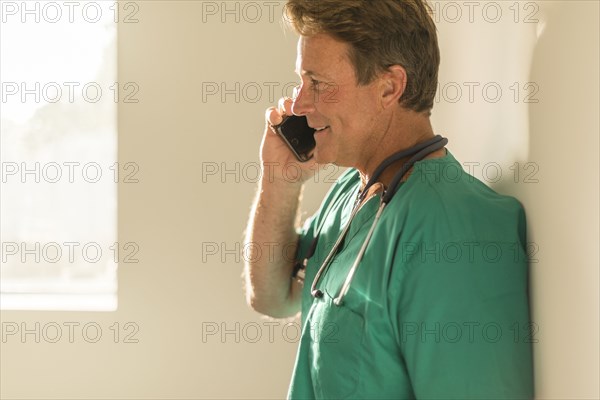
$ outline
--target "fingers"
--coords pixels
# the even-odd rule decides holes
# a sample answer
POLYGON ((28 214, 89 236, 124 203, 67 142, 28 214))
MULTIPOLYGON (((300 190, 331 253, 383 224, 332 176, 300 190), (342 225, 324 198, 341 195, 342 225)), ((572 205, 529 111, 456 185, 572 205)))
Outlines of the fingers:
POLYGON ((280 113, 276 107, 271 107, 266 110, 265 116, 266 122, 272 126, 274 126, 279 124, 283 121, 283 117, 280 113))
POLYGON ((288 115, 292 115, 292 108, 293 100, 287 97, 283 97, 279 99, 278 106, 278 110, 283 114, 288 115))
POLYGON ((284 97, 279 100, 277 107, 271 107, 267 109, 265 114, 265 118, 268 123, 273 126, 280 124, 283 120, 284 116, 288 115, 292 115, 292 109, 291 111, 293 100, 290 98, 284 97))

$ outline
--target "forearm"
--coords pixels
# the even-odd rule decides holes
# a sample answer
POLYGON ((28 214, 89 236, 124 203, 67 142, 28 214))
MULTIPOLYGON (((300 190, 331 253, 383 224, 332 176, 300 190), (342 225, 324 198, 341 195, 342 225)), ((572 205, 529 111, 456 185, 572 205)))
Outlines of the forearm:
POLYGON ((246 298, 249 305, 258 312, 274 317, 288 317, 299 311, 300 303, 298 285, 291 277, 294 264, 294 256, 297 250, 298 238, 296 227, 299 221, 299 206, 302 189, 302 185, 278 180, 270 180, 264 179, 259 186, 257 196, 253 205, 247 229, 244 248, 249 250, 245 257, 244 271, 246 287, 246 298))

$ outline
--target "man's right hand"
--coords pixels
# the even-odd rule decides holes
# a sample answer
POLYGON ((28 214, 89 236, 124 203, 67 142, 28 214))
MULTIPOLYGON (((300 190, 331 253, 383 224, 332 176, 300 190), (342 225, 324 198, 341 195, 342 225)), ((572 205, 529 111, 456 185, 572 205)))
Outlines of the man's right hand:
POLYGON ((293 101, 291 98, 284 97, 279 100, 277 107, 271 107, 266 110, 265 117, 266 122, 264 135, 262 140, 260 157, 263 170, 263 180, 269 183, 278 182, 284 182, 293 185, 301 185, 317 173, 320 166, 313 158, 306 162, 302 162, 298 161, 283 139, 279 136, 273 127, 281 123, 286 116, 293 115, 291 110, 293 101))

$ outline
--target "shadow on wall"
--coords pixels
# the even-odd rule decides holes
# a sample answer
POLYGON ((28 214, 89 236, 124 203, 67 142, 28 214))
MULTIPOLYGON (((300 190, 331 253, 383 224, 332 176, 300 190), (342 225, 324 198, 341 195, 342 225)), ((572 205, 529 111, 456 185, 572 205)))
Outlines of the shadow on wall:
POLYGON ((538 167, 538 183, 520 186, 518 196, 525 206, 528 222, 528 241, 535 244, 536 253, 530 266, 530 293, 532 304, 532 318, 538 328, 534 354, 537 398, 598 398, 598 229, 598 111, 600 106, 598 98, 599 79, 598 58, 599 39, 598 24, 599 7, 596 1, 566 2, 540 1, 542 17, 538 26, 538 41, 534 51, 529 80, 538 84, 540 89, 539 102, 529 106, 530 150, 528 160, 538 167))

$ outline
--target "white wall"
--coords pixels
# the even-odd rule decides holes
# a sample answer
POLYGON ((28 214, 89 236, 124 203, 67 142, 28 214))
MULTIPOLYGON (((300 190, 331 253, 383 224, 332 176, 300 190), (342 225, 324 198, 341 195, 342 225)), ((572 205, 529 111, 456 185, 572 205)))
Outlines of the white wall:
MULTIPOLYGON (((135 241, 140 245, 139 264, 121 264, 119 274, 119 309, 116 313, 2 312, 2 321, 39 323, 96 322, 103 328, 103 339, 92 345, 77 334, 73 343, 63 340, 58 343, 12 340, 1 344, 0 391, 2 398, 278 398, 285 396, 295 354, 294 325, 284 331, 283 321, 272 327, 273 341, 269 342, 269 325, 245 306, 241 279, 242 263, 231 253, 206 254, 215 247, 233 249, 240 243, 254 191, 253 177, 263 125, 264 109, 270 105, 269 86, 279 98, 283 84, 294 81, 295 36, 291 33, 283 34, 278 21, 269 22, 269 7, 258 1, 263 17, 256 23, 247 22, 256 15, 241 2, 239 24, 233 15, 203 15, 203 3, 194 1, 139 1, 138 23, 119 25, 119 80, 136 82, 140 88, 138 104, 119 104, 119 161, 140 164, 140 183, 119 186, 119 242, 135 241), (248 88, 237 103, 232 93, 222 103, 217 95, 203 99, 203 86, 222 83, 248 88), (138 343, 115 343, 110 325, 136 322, 138 343), (239 321, 240 343, 233 334, 202 337, 207 328, 224 325, 233 331, 239 321), (214 165, 233 170, 239 165, 239 174, 202 176, 214 165), (254 339, 257 325, 262 335, 255 344, 243 339, 254 339), (252 86, 263 90, 256 102, 252 86)), ((504 89, 502 100, 494 104, 481 97, 452 103, 442 98, 434 109, 435 130, 450 138, 450 149, 463 162, 497 163, 503 175, 496 183, 493 175, 484 176, 495 189, 517 196, 526 206, 530 241, 539 247, 531 273, 533 319, 539 327, 535 349, 537 398, 598 398, 598 64, 598 2, 540 2, 538 17, 546 25, 538 41, 538 24, 439 21, 443 61, 441 83, 496 82, 504 89), (522 98, 525 84, 534 82, 539 88, 537 105, 513 101, 510 85, 518 81, 522 98), (536 183, 525 181, 523 169, 516 183, 510 165, 537 165, 536 183)), ((305 210, 315 210, 332 177, 324 174, 307 190, 305 210)), ((204 11, 210 11, 224 2, 207 2, 204 11)), ((237 2, 227 2, 232 10, 237 2)), ((280 6, 272 8, 278 16, 280 6)))
MULTIPOLYGON (((463 163, 471 166, 478 177, 500 192, 514 195, 525 205, 528 221, 528 237, 532 258, 530 278, 532 317, 536 327, 534 351, 536 397, 540 399, 600 399, 598 383, 599 369, 599 216, 598 211, 599 153, 599 5, 597 1, 540 1, 520 3, 517 15, 514 2, 484 2, 473 16, 473 23, 453 23, 454 15, 449 7, 438 25, 443 56, 440 80, 444 84, 459 82, 464 89, 461 101, 440 103, 433 115, 434 126, 450 138, 450 147, 463 163), (497 23, 490 23, 482 15, 494 20, 494 6, 487 6, 487 14, 481 14, 488 3, 500 4, 504 18, 497 23), (478 89, 492 83, 502 88, 502 96, 495 103, 495 92, 491 86, 487 98, 478 89), (472 103, 468 91, 469 85, 475 88, 472 103)), ((454 93, 448 90, 446 100, 454 101, 454 93)))
POLYGON ((539 104, 530 106, 530 146, 529 159, 539 164, 540 184, 520 188, 518 192, 528 211, 531 239, 539 244, 539 263, 532 267, 532 291, 534 319, 540 327, 539 345, 535 354, 536 378, 540 398, 600 398, 598 383, 600 372, 598 363, 599 347, 599 218, 598 209, 599 155, 599 53, 598 2, 585 1, 581 2, 543 2, 545 29, 535 49, 530 78, 544 88, 539 104))

